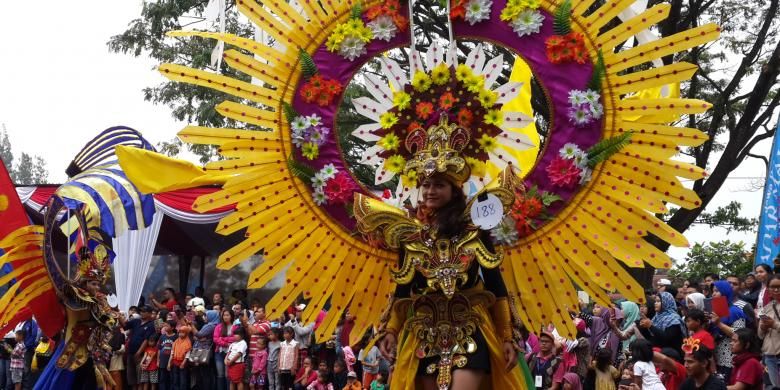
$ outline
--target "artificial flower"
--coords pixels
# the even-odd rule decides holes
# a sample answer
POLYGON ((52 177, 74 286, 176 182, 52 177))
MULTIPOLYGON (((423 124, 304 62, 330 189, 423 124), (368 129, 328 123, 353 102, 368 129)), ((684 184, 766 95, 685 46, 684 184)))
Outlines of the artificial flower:
POLYGON ((324 80, 323 76, 319 74, 315 74, 310 78, 308 82, 314 87, 319 89, 323 87, 325 81, 324 80))
POLYGON ((482 149, 486 152, 490 152, 495 149, 498 145, 498 143, 495 138, 491 137, 487 134, 483 134, 481 138, 478 141, 478 143, 482 149))
POLYGON ((388 133, 377 142, 377 146, 378 145, 387 151, 392 151, 397 149, 400 145, 400 138, 393 133, 388 133))
POLYGON ((581 152, 581 150, 576 144, 572 143, 566 143, 559 151, 559 156, 568 159, 572 159, 576 156, 578 152, 581 152))
POLYGON ((465 13, 464 18, 471 26, 477 23, 490 18, 491 9, 492 5, 492 0, 469 0, 465 8, 465 13))
POLYGON ((507 22, 515 20, 523 11, 530 10, 535 10, 539 8, 540 4, 540 0, 508 0, 506 7, 502 11, 500 19, 507 22))
POLYGON ((326 127, 322 126, 315 126, 317 127, 312 127, 309 136, 309 140, 315 143, 320 146, 326 142, 330 129, 326 127))
POLYGON ((488 111, 483 118, 485 123, 494 125, 498 127, 503 124, 503 116, 500 110, 493 109, 488 111))
POLYGON ((315 127, 319 126, 322 122, 322 118, 317 114, 313 114, 306 117, 307 122, 308 120, 309 126, 315 127))
POLYGON ((483 162, 475 158, 471 157, 465 157, 466 162, 470 168, 471 176, 475 176, 482 177, 486 174, 486 166, 485 162, 483 162))
POLYGON ((457 80, 462 82, 467 79, 469 78, 473 75, 473 71, 472 70, 469 66, 464 64, 461 64, 456 67, 456 72, 455 72, 457 80))
POLYGON ((588 157, 587 152, 583 151, 578 148, 573 154, 572 157, 577 167, 583 170, 587 168, 589 160, 588 157))
POLYGON ((434 108, 432 102, 419 102, 415 107, 415 111, 418 117, 426 121, 433 113, 434 108))
POLYGON ((399 91, 394 94, 393 100, 394 106, 398 108, 399 111, 403 111, 409 107, 411 102, 411 96, 405 92, 399 91))
POLYGON ((568 99, 571 106, 578 106, 587 103, 587 100, 585 96, 585 92, 580 90, 571 90, 568 95, 568 99))
POLYGON ((398 155, 393 155, 385 160, 384 167, 387 171, 396 174, 400 173, 403 169, 405 165, 406 161, 402 156, 398 155))
POLYGON ((582 168, 581 170, 580 179, 578 184, 582 185, 588 182, 592 179, 592 170, 588 168, 582 168))
POLYGON ((341 204, 347 203, 353 195, 355 188, 349 176, 346 172, 340 172, 333 178, 327 181, 324 188, 324 192, 330 203, 341 204))
POLYGON ((319 172, 325 180, 331 179, 332 178, 339 172, 335 165, 331 163, 332 164, 326 164, 319 172))
POLYGON ((497 244, 510 246, 515 244, 519 238, 518 232, 515 226, 515 223, 510 216, 506 216, 499 225, 492 229, 491 229, 490 233, 492 238, 497 244))
POLYGON ((351 61, 359 57, 367 52, 365 46, 365 42, 361 38, 357 37, 350 36, 345 38, 341 43, 339 51, 339 54, 351 61))
POLYGON ((467 0, 453 0, 451 4, 450 11, 450 19, 454 20, 461 19, 465 19, 467 0))
POLYGON ((409 170, 409 171, 402 175, 401 176, 401 181, 404 187, 410 188, 418 186, 417 185, 417 174, 415 170, 409 170))
POLYGON ((398 29, 394 22, 392 17, 387 15, 382 15, 368 23, 367 27, 368 26, 371 30, 374 37, 379 40, 389 41, 397 35, 398 29))
POLYGON ((316 204, 320 206, 327 204, 329 199, 328 198, 326 194, 321 189, 317 190, 315 190, 312 194, 313 199, 316 204))
POLYGON ((510 24, 516 34, 517 33, 519 37, 539 33, 544 21, 544 16, 538 11, 530 9, 526 9, 520 13, 512 20, 510 24))
POLYGON ((319 154, 319 148, 317 144, 312 142, 304 142, 301 148, 301 152, 303 156, 310 160, 313 160, 317 158, 319 154))
POLYGON ((417 71, 414 75, 412 81, 412 85, 414 89, 418 92, 425 92, 431 87, 432 81, 430 77, 426 73, 422 71, 417 71))
POLYGON ((582 96, 584 100, 591 104, 595 104, 600 102, 600 95, 598 92, 591 89, 587 89, 586 91, 582 92, 582 96))
POLYGON ((321 190, 324 186, 327 181, 328 180, 332 178, 335 174, 333 176, 329 176, 325 174, 321 171, 317 172, 311 179, 312 187, 316 190, 321 190))
POLYGON ((484 77, 476 74, 472 74, 472 75, 463 80, 464 85, 468 91, 476 94, 480 92, 484 87, 484 77))
POLYGON ((453 107, 453 106, 457 101, 457 100, 451 92, 445 92, 439 99, 439 108, 442 109, 447 110, 453 107))
POLYGON ((340 94, 343 89, 342 85, 336 80, 335 79, 331 79, 327 81, 323 87, 322 92, 329 94, 329 95, 334 97, 339 94, 340 94))
POLYGON ((573 159, 568 159, 557 156, 552 161, 545 169, 552 184, 558 187, 570 188, 579 183, 581 171, 574 163, 573 159))
POLYGON ((473 112, 467 108, 463 108, 459 110, 457 114, 457 118, 458 124, 464 127, 470 127, 473 121, 473 112))
POLYGON ((486 109, 493 107, 496 103, 498 96, 498 94, 493 91, 486 89, 482 89, 479 93, 479 100, 482 106, 486 109))
POLYGON ((582 106, 572 107, 569 111, 569 119, 574 125, 578 127, 583 126, 592 122, 593 118, 590 113, 589 107, 582 106))
POLYGON ((303 85, 301 89, 300 95, 306 103, 310 103, 314 102, 317 98, 319 94, 319 89, 308 83, 303 85))
POLYGON ((443 85, 450 81, 450 69, 446 63, 441 63, 432 69, 431 74, 431 78, 433 83, 437 85, 443 85))
POLYGON ((566 62, 570 62, 574 61, 583 64, 587 61, 588 57, 587 51, 584 42, 584 35, 573 31, 564 36, 556 35, 550 36, 545 42, 547 56, 549 61, 556 64, 566 62))
POLYGON ((596 119, 600 119, 603 115, 604 110, 603 105, 597 102, 589 105, 590 111, 591 116, 596 119))
POLYGON ((410 123, 407 128, 407 133, 411 133, 418 130, 422 129, 423 127, 421 123, 417 121, 414 121, 410 123))
POLYGON ((309 127, 311 126, 310 122, 308 118, 303 116, 299 116, 295 118, 294 118, 290 124, 291 129, 294 131, 299 131, 301 132, 305 130, 309 127))
POLYGON ((380 116, 380 124, 382 128, 387 129, 391 128, 393 126, 398 122, 398 118, 397 115, 392 112, 386 112, 380 116))

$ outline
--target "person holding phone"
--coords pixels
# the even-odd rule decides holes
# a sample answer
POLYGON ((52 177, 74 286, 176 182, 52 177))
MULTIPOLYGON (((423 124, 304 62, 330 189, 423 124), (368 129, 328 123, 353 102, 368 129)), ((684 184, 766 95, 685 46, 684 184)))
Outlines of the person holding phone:
POLYGON ((652 320, 644 316, 640 319, 639 329, 643 337, 651 342, 653 347, 664 348, 672 348, 682 354, 681 347, 686 334, 686 329, 681 317, 677 313, 676 303, 674 298, 669 292, 662 292, 656 298, 654 309, 656 313, 652 320))
POLYGON ((728 316, 721 317, 719 318, 717 314, 711 313, 711 320, 716 333, 717 340, 715 350, 715 354, 717 365, 717 371, 724 378, 730 378, 732 367, 733 354, 731 350, 731 339, 735 330, 745 328, 746 326, 746 318, 744 313, 740 308, 733 304, 734 296, 732 286, 726 281, 714 281, 712 287, 713 299, 719 299, 719 297, 725 297, 728 307, 728 316))
POLYGON ((761 350, 764 357, 763 360, 771 383, 773 387, 780 387, 780 375, 778 354, 780 356, 780 275, 774 275, 769 282, 767 286, 767 293, 772 295, 772 299, 768 304, 764 305, 759 314, 759 324, 758 335, 763 341, 761 350))

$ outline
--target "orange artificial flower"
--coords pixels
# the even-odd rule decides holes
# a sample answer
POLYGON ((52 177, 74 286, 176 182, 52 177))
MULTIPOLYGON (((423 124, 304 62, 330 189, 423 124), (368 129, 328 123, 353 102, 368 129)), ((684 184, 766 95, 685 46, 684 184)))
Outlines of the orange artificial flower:
POLYGON ((439 108, 446 110, 447 110, 453 107, 457 100, 451 92, 447 92, 442 95, 439 100, 439 108))
POLYGON ((426 120, 433 114, 433 104, 429 102, 421 102, 416 105, 416 113, 421 119, 426 120))

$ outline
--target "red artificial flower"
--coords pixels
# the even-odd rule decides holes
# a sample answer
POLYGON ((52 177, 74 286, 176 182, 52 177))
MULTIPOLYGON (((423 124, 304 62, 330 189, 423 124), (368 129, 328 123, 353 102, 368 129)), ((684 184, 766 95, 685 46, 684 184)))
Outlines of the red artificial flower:
POLYGON ((318 99, 319 93, 319 89, 308 83, 301 88, 300 95, 306 103, 311 103, 318 99))
POLYGON ((433 111, 433 104, 429 102, 421 102, 416 105, 416 113, 421 119, 426 120, 432 115, 433 111))
POLYGON ((581 171, 575 164, 574 159, 568 159, 558 156, 547 166, 546 171, 549 178, 553 185, 560 187, 566 187, 571 188, 579 183, 581 171))
POLYGON ((333 79, 329 79, 324 85, 323 89, 329 94, 334 97, 339 94, 340 94, 343 88, 342 86, 337 80, 333 79))
POLYGON ((407 128, 407 132, 410 133, 423 128, 423 126, 418 122, 416 121, 412 121, 407 128))
POLYGON ((367 10, 365 14, 366 18, 370 21, 374 20, 374 19, 383 14, 384 10, 385 11, 383 6, 381 5, 375 5, 367 10))
POLYGON ((451 5, 450 13, 450 17, 452 20, 461 19, 465 19, 466 9, 466 0, 455 0, 451 5))
POLYGON ((524 202, 524 206, 527 212, 527 216, 530 218, 534 218, 538 217, 543 210, 544 207, 542 203, 539 199, 535 197, 526 198, 524 202))
POLYGON ((557 35, 553 35, 549 37, 548 37, 546 41, 545 40, 545 45, 548 50, 555 48, 558 48, 564 44, 564 37, 562 36, 557 35))
POLYGON ((389 15, 395 15, 399 13, 401 5, 400 6, 400 1, 396 0, 386 0, 382 8, 383 8, 384 12, 389 15))
POLYGON ((447 92, 442 95, 439 100, 439 108, 446 110, 451 109, 457 100, 451 92, 447 92))
POLYGON ((318 96, 316 104, 322 107, 324 107, 330 105, 333 100, 333 96, 327 93, 328 92, 321 91, 318 96))
POLYGON ((405 17, 399 14, 392 16, 393 21, 397 28, 401 31, 406 30, 406 29, 408 25, 408 19, 405 17))
POLYGON ((324 190, 330 204, 346 204, 350 199, 355 191, 355 187, 351 181, 348 172, 340 172, 334 177, 326 182, 324 190))
POLYGON ((325 82, 324 78, 319 74, 316 74, 310 78, 308 82, 308 84, 309 84, 316 88, 322 88, 325 82))
POLYGON ((466 108, 462 108, 457 114, 457 120, 460 126, 466 127, 470 127, 473 121, 474 116, 471 110, 470 110, 466 108))

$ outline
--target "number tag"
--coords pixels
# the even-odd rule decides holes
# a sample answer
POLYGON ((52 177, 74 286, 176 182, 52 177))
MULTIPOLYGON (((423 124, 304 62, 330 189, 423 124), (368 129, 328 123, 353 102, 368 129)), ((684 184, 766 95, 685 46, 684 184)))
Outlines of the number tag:
POLYGON ((106 297, 108 305, 113 308, 119 307, 118 306, 118 298, 115 294, 111 294, 106 297))
POLYGON ((484 230, 489 230, 499 225, 503 218, 504 212, 502 203, 494 194, 487 194, 486 198, 477 201, 473 203, 470 211, 472 222, 484 230))
POLYGON ((536 375, 535 378, 535 387, 537 388, 541 388, 543 384, 543 379, 541 375, 536 375))

